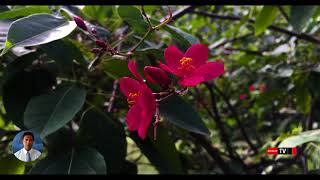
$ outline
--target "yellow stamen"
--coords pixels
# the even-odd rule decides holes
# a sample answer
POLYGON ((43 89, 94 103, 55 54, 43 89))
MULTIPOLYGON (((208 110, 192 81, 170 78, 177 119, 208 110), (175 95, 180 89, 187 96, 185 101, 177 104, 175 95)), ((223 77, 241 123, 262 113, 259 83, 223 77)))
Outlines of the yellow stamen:
POLYGON ((196 68, 190 63, 194 60, 191 58, 184 57, 178 62, 180 63, 180 67, 178 67, 178 70, 181 70, 189 72, 194 70, 196 68))
POLYGON ((140 95, 140 93, 129 93, 127 100, 127 101, 129 105, 129 107, 133 106, 135 104, 136 100, 140 95))

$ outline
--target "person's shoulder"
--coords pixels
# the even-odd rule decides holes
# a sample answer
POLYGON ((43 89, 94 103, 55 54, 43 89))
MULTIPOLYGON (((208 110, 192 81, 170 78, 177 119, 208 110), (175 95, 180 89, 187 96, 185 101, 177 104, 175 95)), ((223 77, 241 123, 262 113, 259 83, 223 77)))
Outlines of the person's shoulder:
POLYGON ((42 153, 38 150, 33 148, 31 150, 34 152, 32 153, 40 154, 42 153))
POLYGON ((23 149, 21 149, 17 151, 13 154, 15 155, 17 155, 21 154, 21 153, 23 149))

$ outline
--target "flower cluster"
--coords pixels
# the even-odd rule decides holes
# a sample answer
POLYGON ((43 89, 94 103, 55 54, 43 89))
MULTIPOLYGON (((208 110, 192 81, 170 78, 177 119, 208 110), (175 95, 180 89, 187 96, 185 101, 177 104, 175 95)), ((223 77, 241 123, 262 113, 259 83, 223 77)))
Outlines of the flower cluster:
MULTIPOLYGON (((126 116, 126 122, 129 131, 137 131, 140 138, 145 139, 150 125, 154 116, 155 116, 154 129, 154 138, 156 138, 156 129, 159 118, 158 102, 172 95, 177 94, 179 95, 185 93, 188 87, 194 87, 202 83, 216 78, 224 74, 224 63, 220 60, 208 62, 208 54, 209 54, 207 45, 201 44, 193 44, 185 53, 181 52, 177 47, 172 45, 166 48, 164 53, 165 63, 159 63, 159 67, 149 66, 144 66, 144 75, 146 80, 138 73, 135 60, 129 60, 128 68, 134 76, 136 78, 126 77, 122 77, 120 80, 120 89, 127 99, 129 110, 126 116), (176 90, 173 86, 173 82, 165 72, 171 73, 179 79, 177 83, 185 89, 181 91, 176 90), (160 86, 162 90, 161 92, 155 93, 148 87, 146 81, 160 86)), ((126 55, 113 49, 109 43, 104 39, 98 37, 97 32, 95 28, 89 28, 90 24, 86 23, 80 16, 74 16, 73 18, 78 27, 93 40, 97 46, 91 50, 98 58, 93 60, 88 67, 89 70, 93 67, 100 55, 106 52, 113 56, 117 55, 127 58, 131 57, 132 53, 131 49, 126 55)))
POLYGON ((157 93, 153 93, 151 89, 147 86, 146 82, 137 70, 136 63, 134 60, 130 60, 128 64, 129 69, 136 79, 128 77, 122 77, 120 80, 120 89, 127 98, 127 101, 130 108, 126 116, 126 122, 129 131, 138 131, 139 138, 146 139, 148 129, 152 121, 153 116, 156 115, 155 128, 156 131, 156 124, 158 121, 158 107, 157 103, 165 96, 166 97, 171 94, 180 94, 173 88, 172 81, 165 72, 169 72, 179 78, 178 84, 185 88, 197 86, 199 84, 216 78, 220 76, 224 73, 224 65, 222 61, 218 61, 208 62, 208 49, 206 45, 200 44, 194 44, 183 54, 176 46, 170 46, 165 49, 164 56, 166 64, 160 63, 159 67, 149 66, 144 66, 144 74, 147 81, 151 83, 156 84, 162 87, 162 92, 157 93))

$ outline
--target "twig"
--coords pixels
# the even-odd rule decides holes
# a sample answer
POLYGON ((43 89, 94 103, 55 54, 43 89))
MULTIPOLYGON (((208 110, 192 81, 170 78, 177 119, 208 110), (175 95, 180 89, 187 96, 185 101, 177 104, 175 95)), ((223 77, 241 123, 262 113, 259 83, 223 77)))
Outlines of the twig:
MULTIPOLYGON (((172 22, 178 19, 184 15, 190 12, 196 8, 198 6, 188 6, 186 7, 176 11, 173 13, 172 14, 171 22, 172 22)), ((168 18, 164 18, 159 21, 161 22, 166 21, 164 20, 168 18)))
POLYGON ((246 166, 239 156, 233 149, 230 142, 230 138, 229 138, 223 125, 223 123, 220 116, 217 108, 216 103, 215 95, 214 95, 212 87, 210 85, 206 85, 209 91, 211 99, 212 110, 213 110, 214 115, 213 119, 214 119, 219 130, 221 135, 222 140, 226 145, 227 151, 228 151, 231 158, 240 162, 244 169, 245 170, 247 170, 246 166))
POLYGON ((308 169, 307 160, 305 156, 300 156, 301 165, 303 169, 304 174, 308 174, 308 169))
POLYGON ((240 51, 244 52, 248 54, 252 54, 260 56, 263 56, 263 53, 259 51, 255 51, 242 48, 225 48, 226 50, 233 51, 240 51))
POLYGON ((250 33, 240 36, 229 39, 227 39, 220 43, 214 46, 210 47, 210 49, 215 49, 225 45, 225 44, 233 42, 239 40, 246 38, 254 34, 252 32, 250 33))
MULTIPOLYGON (((223 99, 226 103, 229 109, 232 113, 236 121, 241 133, 248 144, 253 151, 257 154, 258 154, 258 151, 251 141, 246 132, 240 120, 236 110, 235 109, 231 104, 229 100, 224 94, 217 86, 213 85, 213 90, 214 88, 217 92, 223 99)), ((210 85, 209 83, 205 83, 207 87, 210 87, 210 85)))
POLYGON ((111 112, 113 107, 115 97, 119 82, 119 80, 115 80, 113 84, 113 89, 112 94, 109 100, 107 112, 111 112))
POLYGON ((100 53, 92 60, 88 66, 88 70, 91 70, 93 66, 94 67, 100 62, 102 55, 103 57, 104 52, 100 51, 102 52, 98 52, 100 53))
POLYGON ((172 14, 170 9, 168 5, 169 17, 167 18, 162 22, 156 26, 152 26, 152 25, 149 18, 148 17, 145 12, 143 6, 141 7, 142 11, 142 15, 147 19, 148 25, 148 30, 144 35, 140 41, 130 49, 128 53, 127 52, 128 56, 134 55, 133 54, 138 47, 142 44, 149 35, 151 33, 155 30, 158 29, 164 25, 170 22, 172 17, 172 14))
MULTIPOLYGON (((320 44, 320 40, 319 39, 307 34, 303 33, 299 33, 292 31, 287 30, 276 26, 274 25, 272 25, 268 27, 268 29, 286 34, 290 36, 294 36, 298 38, 299 39, 307 41, 312 43, 319 44, 320 44)), ((197 14, 202 16, 207 17, 218 19, 229 20, 236 21, 240 21, 241 19, 241 17, 237 16, 221 15, 213 14, 201 11, 192 11, 191 13, 197 14)), ((255 23, 255 20, 251 19, 249 19, 248 22, 252 24, 255 23)))
POLYGON ((225 162, 220 155, 220 154, 219 150, 212 146, 210 142, 210 141, 207 140, 205 136, 198 134, 192 133, 191 135, 196 139, 199 144, 204 148, 215 161, 223 172, 227 174, 233 173, 228 164, 228 163, 225 162))
POLYGON ((286 20, 288 22, 289 22, 289 18, 284 9, 282 6, 278 6, 279 10, 286 20))

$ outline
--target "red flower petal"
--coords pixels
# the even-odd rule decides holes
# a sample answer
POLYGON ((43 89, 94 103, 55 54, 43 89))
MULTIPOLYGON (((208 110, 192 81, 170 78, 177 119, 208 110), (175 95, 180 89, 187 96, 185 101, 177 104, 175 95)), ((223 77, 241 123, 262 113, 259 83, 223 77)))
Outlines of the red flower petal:
POLYGON ((192 87, 197 85, 203 82, 211 80, 220 76, 224 73, 224 65, 222 61, 213 61, 215 62, 210 62, 203 65, 198 68, 189 76, 180 80, 178 83, 183 86, 188 86, 192 87))
POLYGON ((185 75, 181 73, 179 73, 179 71, 174 70, 169 67, 166 65, 160 62, 159 65, 160 68, 168 72, 177 76, 182 77, 185 75))
POLYGON ((184 78, 178 81, 178 82, 181 86, 188 87, 192 87, 196 86, 201 83, 205 81, 204 78, 205 77, 199 76, 192 76, 190 77, 184 78))
POLYGON ((145 86, 139 99, 139 105, 142 107, 140 123, 139 127, 138 134, 140 138, 145 139, 147 135, 148 129, 152 121, 152 119, 156 109, 156 102, 152 94, 152 92, 149 88, 145 86))
POLYGON ((135 92, 135 93, 140 91, 142 85, 136 80, 133 79, 129 77, 124 77, 120 79, 120 89, 124 95, 128 97, 130 93, 135 92))
POLYGON ((128 127, 129 132, 130 131, 133 131, 138 130, 140 125, 140 121, 142 120, 141 113, 143 110, 139 104, 135 104, 137 105, 132 106, 129 110, 126 116, 126 123, 128 127))
POLYGON ((145 66, 144 71, 146 79, 152 83, 157 84, 163 87, 167 87, 171 82, 171 81, 166 73, 161 68, 150 66, 145 66))
POLYGON ((172 45, 170 46, 165 49, 164 55, 165 61, 166 59, 166 64, 171 68, 169 69, 176 70, 179 65, 179 61, 183 58, 184 54, 175 46, 172 45))
POLYGON ((129 60, 128 67, 131 72, 139 81, 143 82, 143 80, 142 76, 138 73, 136 65, 136 61, 132 60, 129 60))
POLYGON ((186 52, 184 56, 187 57, 192 58, 193 62, 192 60, 191 64, 194 65, 196 68, 206 63, 208 59, 208 49, 207 45, 201 44, 193 44, 186 52))

